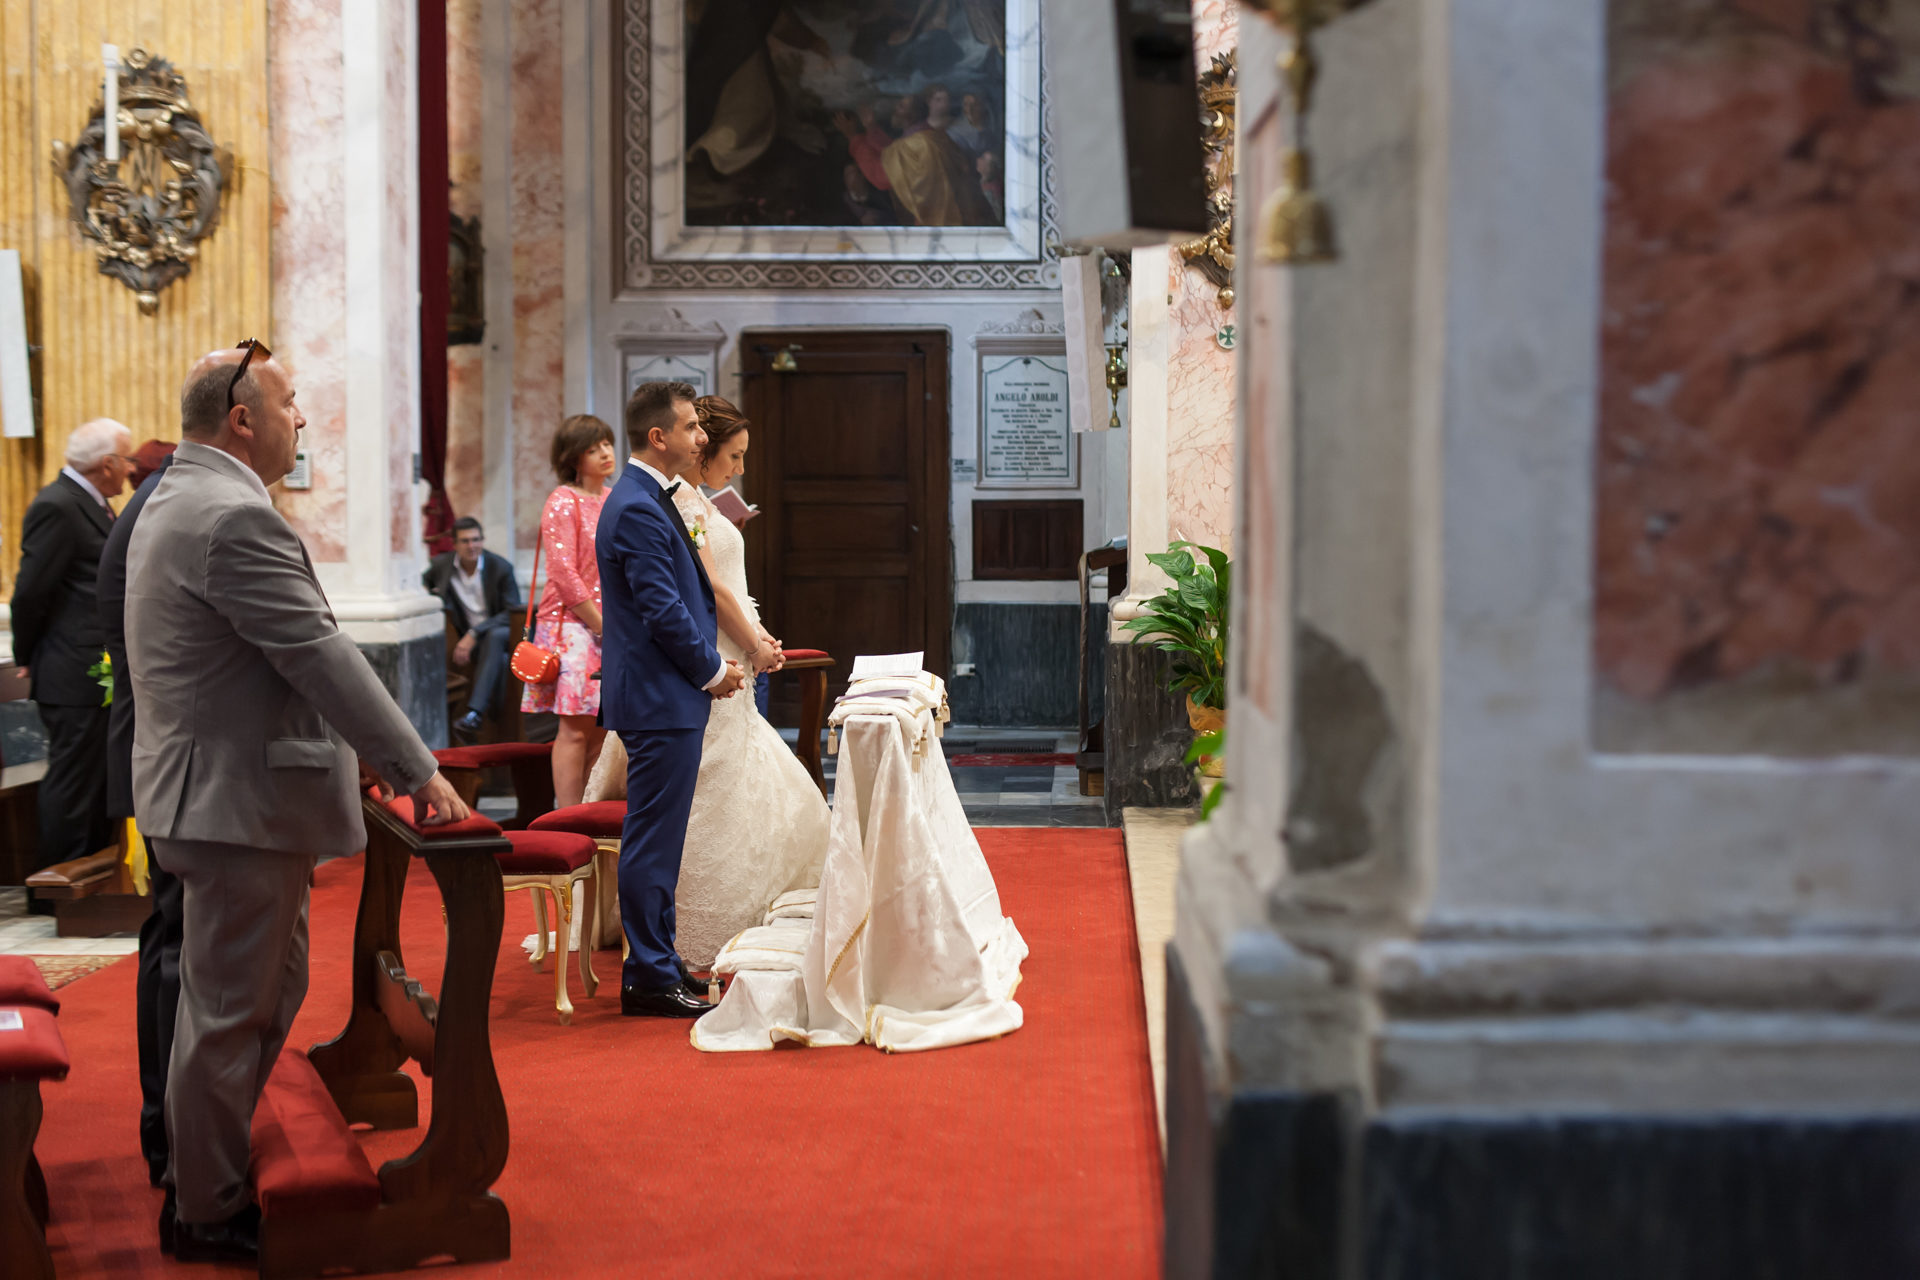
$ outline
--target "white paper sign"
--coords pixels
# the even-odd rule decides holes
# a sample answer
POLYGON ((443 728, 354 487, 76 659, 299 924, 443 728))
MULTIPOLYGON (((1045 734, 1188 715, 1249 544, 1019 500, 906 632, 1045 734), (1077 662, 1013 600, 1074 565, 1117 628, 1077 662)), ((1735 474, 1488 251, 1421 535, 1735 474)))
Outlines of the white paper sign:
POLYGON ((1077 485, 1077 448, 1069 422, 1068 373, 1063 356, 1014 355, 987 357, 982 370, 982 430, 978 483, 982 487, 1072 488, 1077 485))
POLYGON ((5 438, 31 438, 35 433, 34 409, 25 317, 20 255, 17 249, 0 250, 0 416, 5 438))

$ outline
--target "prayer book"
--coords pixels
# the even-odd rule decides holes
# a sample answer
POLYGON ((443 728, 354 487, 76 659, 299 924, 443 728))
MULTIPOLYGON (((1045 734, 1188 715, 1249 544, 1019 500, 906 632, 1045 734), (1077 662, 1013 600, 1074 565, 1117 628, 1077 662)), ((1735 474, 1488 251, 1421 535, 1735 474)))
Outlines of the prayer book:
POLYGON ((855 657, 849 681, 858 681, 871 678, 914 679, 921 674, 924 658, 923 650, 909 653, 886 655, 860 655, 855 657))
POLYGON ((760 513, 757 505, 747 504, 736 490, 729 485, 718 490, 712 497, 715 508, 724 517, 738 524, 751 519, 760 513))

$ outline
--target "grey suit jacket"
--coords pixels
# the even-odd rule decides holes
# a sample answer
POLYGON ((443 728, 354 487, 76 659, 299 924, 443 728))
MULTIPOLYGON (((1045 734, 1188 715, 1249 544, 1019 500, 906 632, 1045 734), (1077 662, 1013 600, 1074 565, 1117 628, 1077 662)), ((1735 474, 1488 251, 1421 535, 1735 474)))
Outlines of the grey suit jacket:
POLYGON ((188 441, 182 443, 133 530, 127 570, 126 643, 138 713, 132 755, 134 804, 140 829, 151 837, 220 842, 320 856, 351 853, 365 847, 354 751, 402 794, 418 790, 434 774, 437 763, 350 638, 340 632, 299 538, 271 504, 265 487, 250 469, 222 451, 188 441))

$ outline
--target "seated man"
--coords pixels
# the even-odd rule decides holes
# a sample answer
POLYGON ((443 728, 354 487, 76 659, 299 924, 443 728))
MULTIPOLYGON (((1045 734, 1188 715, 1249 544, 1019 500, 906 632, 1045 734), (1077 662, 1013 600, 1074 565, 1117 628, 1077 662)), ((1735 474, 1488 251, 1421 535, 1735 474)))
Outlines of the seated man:
POLYGON ((422 577, 425 588, 441 598, 449 617, 461 634, 450 660, 458 667, 473 666, 471 693, 466 711, 454 723, 454 728, 465 733, 476 733, 497 699, 506 670, 512 616, 523 606, 513 567, 507 559, 484 549, 484 532, 479 520, 465 516, 454 523, 455 551, 435 557, 422 577))

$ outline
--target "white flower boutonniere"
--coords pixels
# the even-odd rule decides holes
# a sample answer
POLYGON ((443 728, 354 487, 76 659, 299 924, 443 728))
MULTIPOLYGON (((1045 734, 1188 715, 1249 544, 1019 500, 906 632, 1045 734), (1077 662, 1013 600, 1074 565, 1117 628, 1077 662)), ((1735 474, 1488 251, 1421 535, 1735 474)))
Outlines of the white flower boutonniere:
POLYGON ((706 546, 708 537, 704 522, 697 521, 688 529, 688 537, 693 547, 698 550, 706 546))

